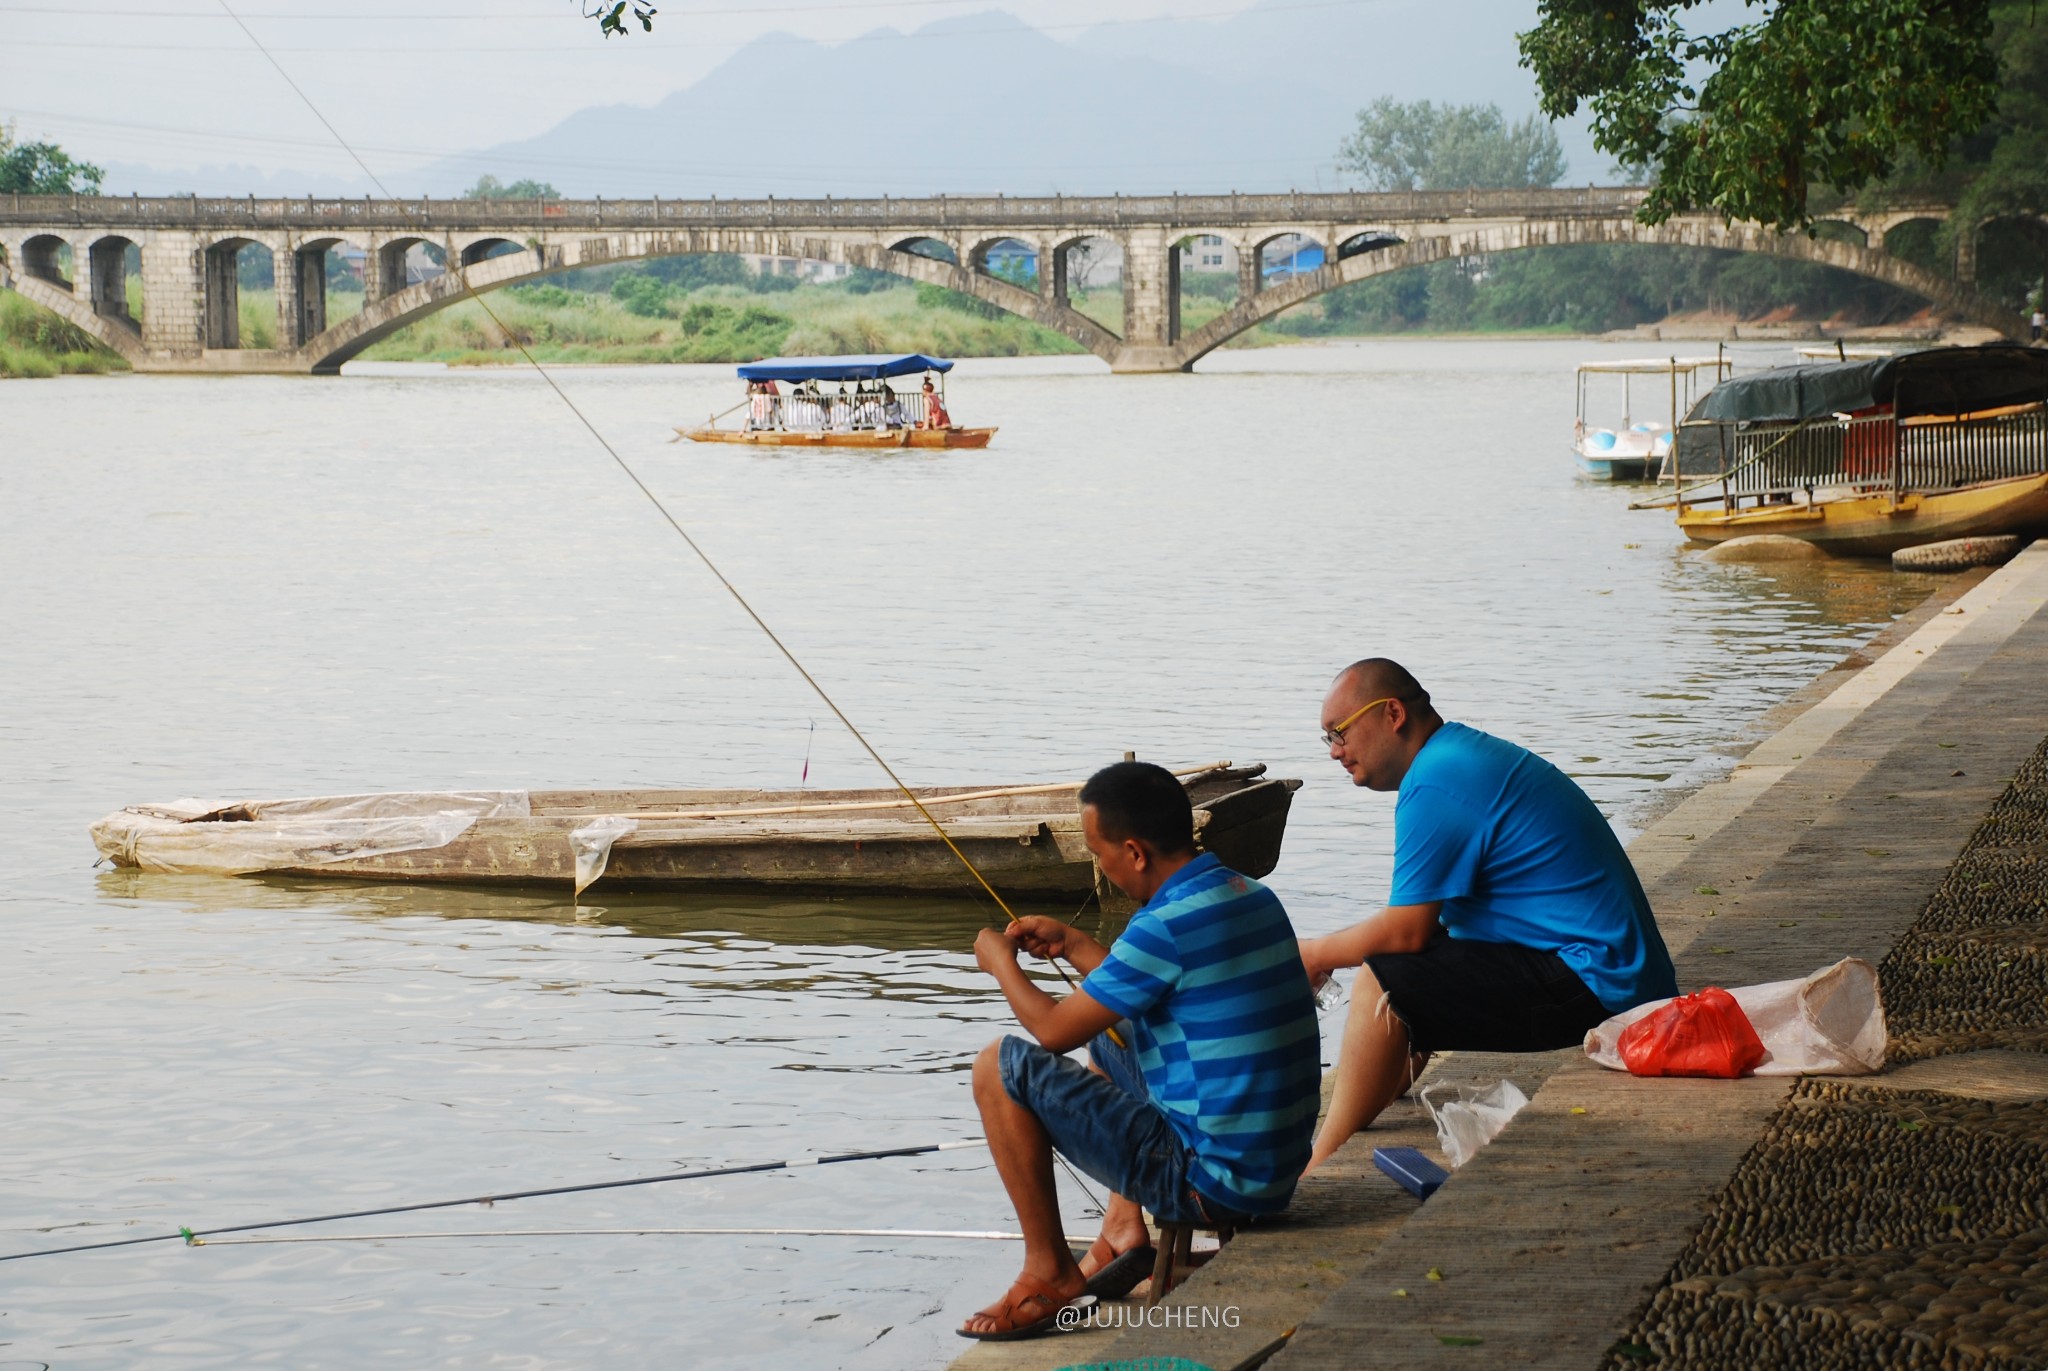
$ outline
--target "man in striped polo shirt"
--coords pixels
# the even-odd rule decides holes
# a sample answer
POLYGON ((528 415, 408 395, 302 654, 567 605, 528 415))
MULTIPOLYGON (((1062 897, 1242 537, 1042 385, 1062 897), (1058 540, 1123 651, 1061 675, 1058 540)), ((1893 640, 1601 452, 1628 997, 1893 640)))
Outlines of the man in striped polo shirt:
POLYGON ((962 1336, 991 1339, 1025 1337, 1054 1329, 1060 1309, 1087 1293, 1120 1297, 1150 1268, 1141 1206, 1164 1222, 1210 1226, 1278 1212, 1287 1205, 1308 1158, 1319 1100, 1320 1050, 1315 1002, 1288 917, 1272 892, 1195 849, 1190 803, 1181 782, 1156 765, 1124 761, 1098 772, 1080 791, 1083 836, 1104 875, 1142 905, 1111 948, 1056 920, 1036 915, 979 935, 976 960, 996 978, 1030 1041, 1011 1035, 989 1045, 974 1063, 973 1086, 994 1160, 1015 1208, 1027 1242, 1023 1272, 1001 1300, 967 1320, 962 1336), (1102 1231, 1084 1269, 1066 1245, 1053 1177, 1053 1150, 1112 1189, 1102 1231), (1019 950, 1067 960, 1086 977, 1077 992, 1060 1001, 1040 990, 1018 963, 1019 950), (1061 1055, 1087 1043, 1093 1069, 1061 1055))

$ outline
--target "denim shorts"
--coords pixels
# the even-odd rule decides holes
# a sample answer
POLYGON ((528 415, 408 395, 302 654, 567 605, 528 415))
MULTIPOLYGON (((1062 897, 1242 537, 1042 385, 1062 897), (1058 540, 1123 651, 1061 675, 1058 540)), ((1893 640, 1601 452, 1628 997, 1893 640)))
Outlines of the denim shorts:
POLYGON ((1534 1052, 1578 1046, 1588 1031, 1611 1015, 1558 953, 1512 944, 1453 938, 1440 932, 1419 953, 1370 955, 1364 962, 1387 995, 1391 1010, 1407 1029, 1411 1052, 1458 1051, 1534 1052))
MULTIPOLYGON (((1083 1172, 1143 1206, 1162 1222, 1206 1227, 1247 1222, 1245 1216, 1197 1193, 1191 1181, 1192 1155, 1162 1111, 1152 1105, 1132 1048, 1115 1044, 1105 1033, 1090 1042, 1090 1055, 1102 1074, 1023 1038, 1006 1036, 1000 1044, 1001 1079, 1008 1095, 1039 1118, 1055 1148, 1083 1172)), ((1130 1023, 1122 1022, 1117 1029, 1128 1044, 1134 1037, 1130 1023)))

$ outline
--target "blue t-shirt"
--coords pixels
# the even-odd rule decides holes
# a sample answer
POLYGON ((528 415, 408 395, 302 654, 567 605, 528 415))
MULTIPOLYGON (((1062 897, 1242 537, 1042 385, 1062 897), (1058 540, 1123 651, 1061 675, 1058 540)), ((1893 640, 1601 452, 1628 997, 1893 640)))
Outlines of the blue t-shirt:
POLYGON ((1267 1214, 1284 1209, 1309 1158, 1319 1102, 1320 1046, 1316 1009, 1294 932, 1279 901, 1269 890, 1203 854, 1175 872, 1132 921, 1080 987, 1094 1000, 1133 1021, 1134 1049, 1151 1098, 1192 1153, 1190 1181, 1206 1198, 1244 1213, 1267 1214))
POLYGON ((1451 937, 1517 944, 1558 953, 1607 1009, 1617 1011, 1677 993, 1673 967, 1639 880, 1618 840, 1586 794, 1555 766, 1518 746, 1461 724, 1445 723, 1421 748, 1399 786, 1395 815, 1395 863, 1391 905, 1443 902, 1439 920, 1451 937))

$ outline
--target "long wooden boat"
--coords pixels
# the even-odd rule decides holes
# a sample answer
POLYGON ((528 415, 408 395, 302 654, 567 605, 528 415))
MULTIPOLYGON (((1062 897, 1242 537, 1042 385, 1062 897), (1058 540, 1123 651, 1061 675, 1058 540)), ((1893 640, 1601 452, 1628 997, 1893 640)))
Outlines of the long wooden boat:
POLYGON ((1782 534, 1801 538, 1837 556, 1886 556, 1901 549, 1949 539, 2048 529, 2048 475, 2034 475, 1984 483, 1939 493, 1846 493, 1833 497, 1743 508, 1732 511, 1697 507, 1682 511, 1678 518, 1679 528, 1691 539, 1712 543, 1754 534, 1782 534))
MULTIPOLYGON (((226 875, 274 874, 353 880, 552 885, 563 889, 732 887, 874 893, 976 891, 976 881, 898 790, 643 789, 395 793, 227 803, 192 800, 130 806, 92 824, 90 836, 104 860, 152 872, 226 875)), ((915 792, 953 841, 1004 895, 1081 898, 1094 891, 1114 902, 1082 840, 1076 801, 1080 782, 992 788, 926 787, 915 792)), ((1237 766, 1222 762, 1180 773, 1195 811, 1198 841, 1232 868, 1258 878, 1275 868, 1296 780, 1268 778, 1263 765, 1237 766)))
POLYGON ((945 405, 944 381, 954 362, 919 353, 777 358, 740 365, 736 374, 748 385, 744 400, 700 426, 677 426, 676 433, 690 441, 780 447, 831 447, 865 449, 975 449, 987 447, 996 430, 992 427, 968 428, 953 423, 945 405), (923 374, 922 388, 896 391, 890 380, 923 374), (738 427, 720 427, 720 420, 739 414, 738 427))
POLYGON ((696 428, 677 428, 677 432, 690 441, 784 447, 835 447, 869 449, 974 449, 987 447, 997 429, 991 427, 930 429, 910 427, 839 431, 737 430, 703 426, 696 428))
POLYGON ((1912 546, 1957 538, 2048 531, 2048 351, 2007 345, 1941 348, 1861 360, 1780 368, 1724 382, 1697 402, 1681 428, 1667 494, 1636 507, 1676 506, 1679 529, 1696 541, 1717 542, 1752 534, 1792 535, 1840 556, 1882 556, 1912 546))

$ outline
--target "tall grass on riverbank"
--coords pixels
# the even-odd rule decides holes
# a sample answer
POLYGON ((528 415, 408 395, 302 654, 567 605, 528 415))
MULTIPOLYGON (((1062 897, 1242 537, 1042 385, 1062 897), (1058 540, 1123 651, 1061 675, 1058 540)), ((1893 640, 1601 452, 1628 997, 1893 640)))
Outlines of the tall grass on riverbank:
POLYGON ((44 378, 66 373, 96 374, 126 367, 127 363, 81 330, 12 291, 0 292, 0 377, 44 378))
POLYGON ((816 355, 868 352, 923 352, 945 356, 1009 356, 1079 351, 1070 340, 1022 319, 999 313, 986 314, 968 298, 905 288, 853 293, 834 285, 804 285, 768 296, 727 285, 671 294, 650 314, 635 311, 620 299, 543 284, 499 291, 490 298, 491 309, 505 325, 501 331, 473 301, 453 306, 401 331, 363 354, 373 360, 414 360, 469 364, 514 361, 513 336, 543 361, 636 363, 744 361, 779 354, 816 355))

